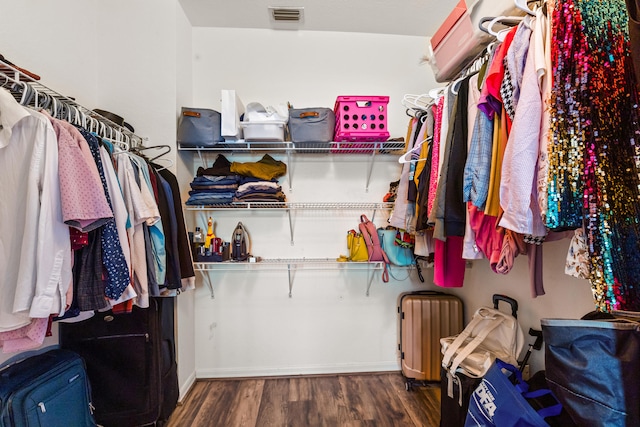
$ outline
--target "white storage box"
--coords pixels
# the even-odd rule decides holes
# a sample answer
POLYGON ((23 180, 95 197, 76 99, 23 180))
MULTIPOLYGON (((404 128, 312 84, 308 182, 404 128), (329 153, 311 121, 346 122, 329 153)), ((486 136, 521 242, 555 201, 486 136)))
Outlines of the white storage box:
POLYGON ((283 142, 285 138, 285 129, 286 121, 274 121, 268 122, 264 121, 262 122, 241 122, 240 124, 243 129, 244 137, 245 141, 264 141, 283 142))

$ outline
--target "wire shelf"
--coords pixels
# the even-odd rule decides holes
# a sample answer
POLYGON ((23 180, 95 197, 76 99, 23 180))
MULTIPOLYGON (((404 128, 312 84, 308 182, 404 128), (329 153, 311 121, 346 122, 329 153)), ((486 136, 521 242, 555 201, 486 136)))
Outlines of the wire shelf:
POLYGON ((245 270, 257 268, 262 268, 276 270, 286 270, 292 267, 298 269, 302 268, 307 269, 321 270, 352 269, 369 270, 371 269, 376 270, 384 268, 384 262, 340 262, 333 258, 274 258, 272 259, 260 259, 255 262, 238 262, 234 261, 212 262, 194 262, 194 270, 200 271, 245 270))
POLYGON ((396 154, 399 150, 402 151, 405 147, 404 141, 349 142, 349 141, 295 143, 290 141, 277 142, 257 141, 249 141, 240 140, 232 142, 221 142, 212 147, 202 148, 179 147, 179 151, 220 152, 241 152, 266 151, 305 153, 357 154, 396 154))
POLYGON ((389 210, 393 209, 394 204, 385 202, 381 203, 363 202, 303 202, 234 202, 229 204, 220 204, 193 206, 187 205, 185 209, 191 211, 220 210, 235 210, 258 209, 277 209, 300 210, 369 210, 373 209, 378 210, 389 210))

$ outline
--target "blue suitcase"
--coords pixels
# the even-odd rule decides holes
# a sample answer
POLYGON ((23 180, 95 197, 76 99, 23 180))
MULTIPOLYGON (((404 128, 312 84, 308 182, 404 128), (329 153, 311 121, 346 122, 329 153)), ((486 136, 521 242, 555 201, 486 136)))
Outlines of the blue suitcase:
POLYGON ((83 359, 76 353, 67 350, 55 349, 40 354, 28 357, 0 369, 0 427, 28 427, 35 426, 58 427, 67 426, 82 427, 96 425, 92 414, 91 393, 83 359))

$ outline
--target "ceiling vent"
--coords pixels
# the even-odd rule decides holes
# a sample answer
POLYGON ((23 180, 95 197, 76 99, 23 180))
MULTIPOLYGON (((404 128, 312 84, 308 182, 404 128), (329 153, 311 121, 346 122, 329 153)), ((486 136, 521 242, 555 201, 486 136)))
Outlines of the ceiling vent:
POLYGON ((268 6, 271 16, 274 21, 283 22, 298 22, 302 21, 304 8, 302 7, 280 7, 268 6))

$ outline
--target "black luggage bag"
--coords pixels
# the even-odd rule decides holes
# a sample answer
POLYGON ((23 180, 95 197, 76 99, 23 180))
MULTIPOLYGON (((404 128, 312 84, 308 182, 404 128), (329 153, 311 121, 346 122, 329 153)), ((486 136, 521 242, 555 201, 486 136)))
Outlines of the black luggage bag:
POLYGON ((441 368, 441 416, 440 427, 464 427, 471 395, 483 379, 479 378, 470 377, 461 372, 457 372, 452 381, 453 393, 453 397, 448 397, 448 389, 449 383, 446 368, 441 368))
POLYGON ((56 349, 28 357, 0 369, 0 427, 23 427, 32 426, 63 427, 70 426, 79 427, 96 426, 91 410, 91 389, 88 381, 84 362, 78 354, 67 350, 56 349))
POLYGON ((61 347, 76 351, 86 360, 88 376, 93 388, 94 415, 99 425, 124 427, 157 423, 168 419, 177 404, 178 394, 177 367, 175 356, 174 325, 174 298, 151 297, 149 308, 144 309, 134 306, 132 313, 115 314, 111 311, 97 313, 90 319, 76 323, 61 323, 59 330, 61 347))

